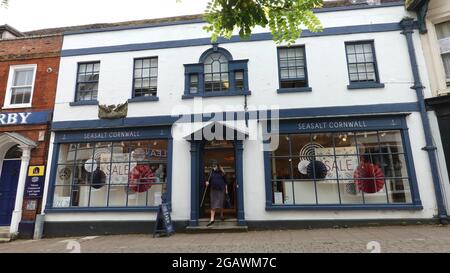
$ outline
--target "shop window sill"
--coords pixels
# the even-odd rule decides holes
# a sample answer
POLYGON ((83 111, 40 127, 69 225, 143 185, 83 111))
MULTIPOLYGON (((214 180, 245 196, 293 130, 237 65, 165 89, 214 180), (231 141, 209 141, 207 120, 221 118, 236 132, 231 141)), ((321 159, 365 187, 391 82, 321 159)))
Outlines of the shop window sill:
POLYGON ((94 106, 99 104, 100 103, 96 100, 89 100, 87 101, 80 101, 72 102, 71 101, 70 106, 87 106, 92 105, 90 106, 94 105, 94 106))
POLYGON ((289 93, 308 92, 312 92, 312 88, 310 87, 301 87, 297 88, 281 88, 277 90, 277 92, 278 94, 289 93))
POLYGON ((298 210, 423 210, 423 205, 409 204, 396 205, 390 204, 385 204, 381 205, 377 204, 372 204, 368 205, 267 205, 266 208, 267 211, 298 210))
POLYGON ((98 212, 157 212, 159 208, 157 207, 128 207, 124 208, 120 207, 98 208, 95 208, 94 207, 90 208, 49 208, 45 210, 45 213, 57 213, 78 212, 83 213, 98 212))
POLYGON ((383 88, 386 86, 382 83, 370 82, 362 82, 358 83, 352 83, 346 87, 350 90, 359 89, 370 89, 379 88, 383 88))
POLYGON ((234 96, 238 96, 251 95, 251 91, 233 91, 229 90, 231 91, 221 92, 202 93, 196 94, 184 94, 182 97, 182 99, 192 99, 196 97, 201 97, 205 98, 210 97, 219 97, 234 96))
POLYGON ((128 100, 129 103, 141 102, 158 101, 159 101, 159 97, 155 96, 144 96, 140 97, 136 97, 129 99, 128 100))

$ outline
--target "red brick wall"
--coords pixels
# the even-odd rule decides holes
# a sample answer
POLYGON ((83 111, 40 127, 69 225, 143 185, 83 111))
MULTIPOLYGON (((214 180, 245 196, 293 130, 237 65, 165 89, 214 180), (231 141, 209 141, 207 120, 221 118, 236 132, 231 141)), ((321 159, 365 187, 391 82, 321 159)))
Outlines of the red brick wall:
POLYGON ((0 60, 24 59, 39 58, 53 56, 60 56, 60 52, 62 44, 62 36, 49 36, 51 37, 46 37, 24 38, 8 40, 0 40, 0 60))

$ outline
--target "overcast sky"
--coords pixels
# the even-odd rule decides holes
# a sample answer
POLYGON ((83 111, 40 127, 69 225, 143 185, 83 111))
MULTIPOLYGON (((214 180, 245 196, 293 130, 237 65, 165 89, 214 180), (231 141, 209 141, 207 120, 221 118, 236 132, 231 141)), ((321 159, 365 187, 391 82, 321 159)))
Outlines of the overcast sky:
POLYGON ((7 9, 0 7, 0 25, 4 24, 8 24, 20 31, 25 31, 46 28, 95 23, 118 22, 123 21, 156 18, 202 13, 205 9, 208 0, 182 0, 181 4, 173 0, 125 0, 121 1, 117 0, 10 0, 10 4, 7 9))

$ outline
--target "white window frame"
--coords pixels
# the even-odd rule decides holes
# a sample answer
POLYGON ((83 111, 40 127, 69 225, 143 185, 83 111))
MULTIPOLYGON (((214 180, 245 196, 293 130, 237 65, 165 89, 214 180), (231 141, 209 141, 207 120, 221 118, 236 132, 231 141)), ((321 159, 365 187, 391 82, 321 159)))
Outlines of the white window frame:
POLYGON ((8 79, 7 88, 5 94, 5 98, 3 106, 3 109, 5 109, 28 108, 32 106, 32 103, 35 83, 36 77, 37 68, 37 64, 29 64, 25 65, 16 65, 10 66, 8 79), (33 76, 31 88, 30 98, 30 102, 25 104, 11 104, 12 86, 14 80, 14 76, 16 72, 17 71, 25 69, 31 69, 29 68, 33 69, 33 76))

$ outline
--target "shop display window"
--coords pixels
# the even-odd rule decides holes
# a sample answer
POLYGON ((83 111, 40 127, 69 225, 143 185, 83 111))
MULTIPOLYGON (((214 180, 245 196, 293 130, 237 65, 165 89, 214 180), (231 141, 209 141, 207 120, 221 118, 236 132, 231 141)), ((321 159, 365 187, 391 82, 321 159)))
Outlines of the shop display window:
POLYGON ((60 144, 54 188, 53 208, 81 208, 136 207, 155 207, 161 204, 161 199, 166 190, 167 174, 168 140, 143 140, 139 141, 101 142, 64 144, 60 144))
POLYGON ((389 131, 374 131, 300 134, 289 134, 279 135, 279 147, 270 153, 272 188, 272 205, 320 205, 383 204, 412 204, 412 197, 406 159, 407 155, 403 146, 401 131, 397 130, 389 131))

